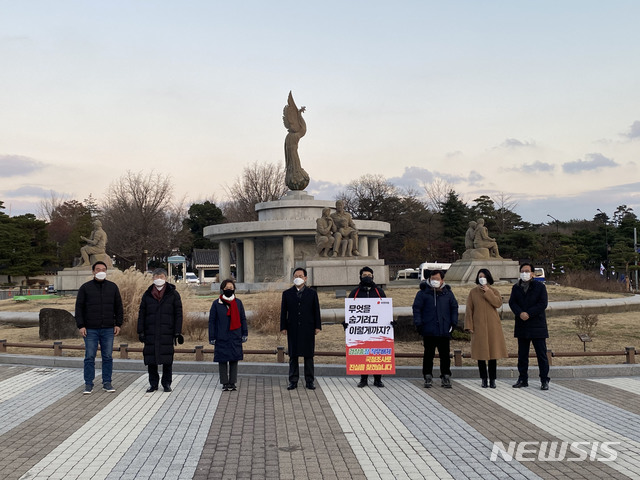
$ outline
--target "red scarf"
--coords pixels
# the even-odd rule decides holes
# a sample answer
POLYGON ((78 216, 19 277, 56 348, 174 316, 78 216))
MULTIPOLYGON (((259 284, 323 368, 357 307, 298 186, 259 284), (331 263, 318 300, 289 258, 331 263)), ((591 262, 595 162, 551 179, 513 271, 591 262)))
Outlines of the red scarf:
POLYGON ((223 303, 227 305, 228 309, 227 310, 227 316, 230 317, 230 324, 229 331, 235 330, 241 328, 241 323, 239 311, 235 297, 233 300, 229 301, 222 297, 224 295, 220 295, 220 299, 223 303))
POLYGON ((166 290, 166 285, 165 285, 160 289, 159 289, 154 285, 153 284, 152 291, 152 296, 159 302, 161 301, 166 290))

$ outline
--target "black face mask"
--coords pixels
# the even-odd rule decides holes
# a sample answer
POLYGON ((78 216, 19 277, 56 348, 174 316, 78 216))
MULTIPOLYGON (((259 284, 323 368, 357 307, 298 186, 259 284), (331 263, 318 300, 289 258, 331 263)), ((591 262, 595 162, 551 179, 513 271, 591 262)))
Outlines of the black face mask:
POLYGON ((369 286, 373 285, 373 278, 369 276, 364 276, 366 277, 361 277, 361 284, 365 286, 369 286))
POLYGON ((228 298, 229 298, 234 295, 234 290, 230 289, 227 289, 223 290, 223 295, 228 298))

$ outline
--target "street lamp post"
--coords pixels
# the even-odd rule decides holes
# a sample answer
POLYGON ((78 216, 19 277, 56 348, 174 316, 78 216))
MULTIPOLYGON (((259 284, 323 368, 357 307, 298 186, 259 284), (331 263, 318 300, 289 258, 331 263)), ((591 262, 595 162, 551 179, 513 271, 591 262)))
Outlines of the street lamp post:
POLYGON ((549 214, 546 215, 551 218, 555 221, 556 225, 556 233, 559 233, 559 222, 556 218, 549 214))
POLYGON ((606 275, 607 281, 609 278, 609 267, 608 256, 609 252, 608 237, 608 225, 607 216, 603 211, 598 208, 597 207, 597 211, 601 213, 603 215, 603 219, 605 227, 605 243, 606 265, 605 263, 606 269, 606 275))

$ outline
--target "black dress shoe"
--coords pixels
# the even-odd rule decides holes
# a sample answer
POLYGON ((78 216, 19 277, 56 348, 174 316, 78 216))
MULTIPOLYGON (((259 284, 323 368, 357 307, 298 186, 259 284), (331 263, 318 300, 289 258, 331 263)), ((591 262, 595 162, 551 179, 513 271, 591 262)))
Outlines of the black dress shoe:
POLYGON ((490 379, 489 383, 489 387, 493 389, 495 389, 496 388, 496 384, 495 379, 490 379))
POLYGON ((163 388, 164 392, 168 392, 166 393, 172 392, 172 388, 169 386, 164 386, 163 388))
POLYGON ((297 384, 298 383, 290 382, 287 388, 287 390, 292 390, 297 388, 297 384))
POLYGON ((307 382, 306 384, 306 388, 310 390, 315 390, 316 388, 313 382, 307 382))
POLYGON ((519 388, 528 387, 528 381, 526 381, 518 380, 516 384, 512 385, 513 388, 519 388))
POLYGON ((481 387, 484 388, 488 388, 488 382, 486 378, 483 378, 482 381, 481 387))
POLYGON ((364 380, 360 380, 358 384, 357 385, 358 388, 363 388, 367 386, 368 385, 368 381, 366 379, 364 380))
POLYGON ((542 381, 541 386, 541 390, 549 390, 549 382, 547 381, 542 381))
POLYGON ((150 386, 146 391, 146 393, 151 393, 158 390, 158 387, 156 387, 150 386))
POLYGON ((380 388, 384 388, 385 386, 382 381, 383 380, 374 380, 373 386, 380 388))

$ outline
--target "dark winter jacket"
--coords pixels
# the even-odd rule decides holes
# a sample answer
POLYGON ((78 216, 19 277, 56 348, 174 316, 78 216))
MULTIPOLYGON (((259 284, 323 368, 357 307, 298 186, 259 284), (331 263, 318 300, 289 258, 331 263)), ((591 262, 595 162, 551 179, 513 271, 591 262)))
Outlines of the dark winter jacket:
POLYGON ((298 298, 297 288, 294 286, 289 289, 284 291, 282 295, 281 309, 280 330, 287 330, 288 350, 290 357, 312 357, 315 352, 315 329, 321 329, 321 316, 318 296, 315 290, 305 286, 302 291, 301 298, 298 298))
POLYGON ((241 327, 234 330, 229 330, 231 317, 227 315, 229 307, 219 298, 212 303, 209 318, 209 342, 215 341, 214 362, 221 362, 238 361, 243 359, 242 336, 248 336, 248 329, 245 311, 242 302, 236 298, 237 307, 240 315, 241 327))
POLYGON ((352 290, 349 295, 349 298, 386 298, 386 294, 382 288, 374 284, 370 286, 366 286, 360 285, 352 290))
POLYGON ((419 333, 424 336, 447 337, 451 335, 450 330, 457 325, 458 317, 458 303, 449 285, 445 284, 440 292, 430 286, 427 283, 424 290, 419 290, 412 305, 414 322, 419 333))
POLYGON ((94 279, 85 283, 79 288, 76 300, 75 309, 75 316, 77 327, 93 329, 118 327, 122 326, 123 320, 123 306, 121 296, 118 288, 116 284, 108 280, 98 281, 94 279))
POLYGON ((509 305, 515 316, 514 338, 549 338, 545 310, 548 304, 548 297, 545 285, 541 282, 531 280, 526 294, 521 281, 513 285, 509 301, 509 305), (529 315, 529 319, 525 321, 520 318, 521 312, 525 312, 529 315))
POLYGON ((160 301, 154 298, 152 292, 156 285, 151 285, 143 295, 139 310, 137 333, 144 337, 143 357, 145 365, 173 364, 174 338, 182 332, 183 312, 181 298, 173 284, 165 283, 166 290, 160 301))

